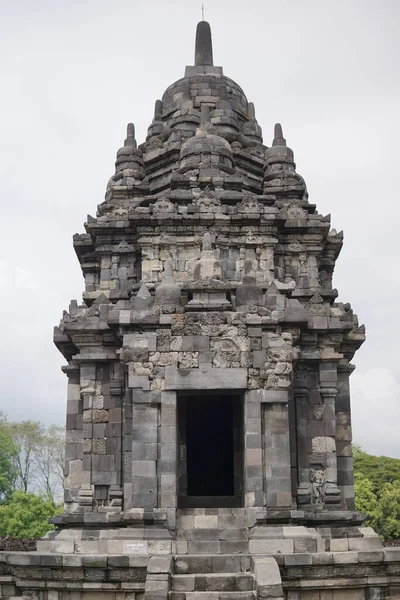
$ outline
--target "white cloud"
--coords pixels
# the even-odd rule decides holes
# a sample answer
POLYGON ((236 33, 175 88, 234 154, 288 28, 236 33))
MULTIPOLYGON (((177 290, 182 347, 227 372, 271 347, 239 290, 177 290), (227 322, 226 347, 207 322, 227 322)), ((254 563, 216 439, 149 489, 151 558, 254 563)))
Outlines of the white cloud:
POLYGON ((364 372, 355 371, 351 377, 353 436, 355 443, 359 444, 370 453, 380 455, 386 455, 400 458, 400 441, 399 434, 400 412, 400 385, 392 372, 385 368, 372 368, 364 372))
MULTIPOLYGON (((193 63, 195 24, 201 15, 199 2, 184 0, 134 2, 126 0, 87 0, 83 2, 24 0, 2 4, 0 26, 0 67, 4 92, 0 99, 0 192, 3 228, 0 243, 0 329, 2 333, 0 395, 0 408, 16 417, 63 422, 66 402, 65 377, 58 369, 64 361, 52 344, 52 330, 72 297, 79 299, 84 285, 72 244, 72 233, 81 232, 87 213, 93 214, 103 199, 106 183, 114 169, 115 153, 124 141, 126 122, 134 121, 139 143, 144 140, 153 115, 154 102, 168 85, 183 76, 185 65, 193 63)), ((231 0, 228 12, 226 0, 213 0, 205 11, 213 30, 215 63, 224 67, 224 72, 240 84, 254 105, 267 145, 271 140, 274 122, 282 121, 288 144, 294 150, 299 172, 306 178, 312 201, 322 214, 332 213, 332 226, 345 232, 345 244, 335 272, 335 285, 367 326, 367 341, 353 359, 359 369, 352 375, 355 438, 369 450, 396 452, 398 413, 393 377, 400 381, 397 341, 400 337, 397 221, 400 216, 397 185, 400 127, 400 80, 398 74, 400 3, 396 0, 338 0, 333 4, 314 0, 290 0, 273 4, 260 0, 248 0, 245 12, 241 0, 231 0), (371 373, 375 373, 375 397, 368 397, 371 373), (376 444, 383 438, 388 450, 376 444)))
POLYGON ((34 273, 22 267, 15 267, 15 284, 17 289, 24 290, 36 291, 38 288, 38 283, 37 278, 34 273))

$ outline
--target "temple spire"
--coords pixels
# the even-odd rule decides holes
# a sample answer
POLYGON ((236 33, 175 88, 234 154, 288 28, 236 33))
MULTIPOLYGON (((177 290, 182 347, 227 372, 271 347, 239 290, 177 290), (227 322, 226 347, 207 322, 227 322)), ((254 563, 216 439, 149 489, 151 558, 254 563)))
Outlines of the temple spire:
POLYGON ((127 136, 124 142, 124 146, 132 146, 136 149, 137 145, 135 137, 135 128, 133 123, 128 123, 127 128, 127 136))
POLYGON ((283 132, 282 127, 280 123, 276 123, 274 129, 274 135, 273 146, 286 146, 286 141, 284 137, 283 136, 283 132))
POLYGON ((205 21, 198 22, 196 33, 195 56, 195 66, 213 66, 213 53, 212 46, 211 31, 209 23, 205 21))

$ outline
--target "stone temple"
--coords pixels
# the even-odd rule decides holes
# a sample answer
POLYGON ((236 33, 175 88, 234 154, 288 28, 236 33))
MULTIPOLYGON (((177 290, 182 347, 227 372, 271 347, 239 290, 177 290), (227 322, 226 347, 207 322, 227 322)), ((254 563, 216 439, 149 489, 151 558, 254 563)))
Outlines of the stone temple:
POLYGON ((290 600, 375 600, 400 597, 400 551, 386 548, 354 506, 349 383, 353 356, 366 337, 349 303, 338 302, 331 278, 344 239, 309 200, 305 180, 297 173, 293 152, 287 145, 281 126, 276 124, 271 146, 264 145, 254 107, 237 84, 213 64, 210 26, 202 20, 197 27, 194 65, 157 100, 145 143, 137 145, 133 124, 128 125, 126 138, 96 217, 88 216, 84 234, 74 235, 74 246, 86 281, 82 304, 73 301, 55 331, 54 342, 65 358, 68 387, 64 514, 55 520, 58 529, 39 542, 35 555, 2 555, 3 597, 29 595, 44 600, 244 600, 275 598, 290 600))

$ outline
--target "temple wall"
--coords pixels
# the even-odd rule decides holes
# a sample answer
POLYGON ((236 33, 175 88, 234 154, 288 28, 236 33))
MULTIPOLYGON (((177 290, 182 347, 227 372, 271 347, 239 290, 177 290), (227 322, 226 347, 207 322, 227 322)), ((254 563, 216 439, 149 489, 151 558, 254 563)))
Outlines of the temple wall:
MULTIPOLYGON (((160 507, 177 508, 177 425, 176 392, 184 390, 234 390, 245 393, 244 441, 245 447, 244 479, 245 506, 297 506, 335 504, 346 506, 352 493, 349 447, 348 372, 342 366, 338 376, 335 363, 296 362, 301 331, 293 326, 276 334, 270 318, 238 312, 190 312, 157 316, 158 327, 148 332, 125 334, 119 351, 86 346, 79 362, 69 372, 69 396, 67 408, 66 507, 68 511, 88 512, 109 506, 118 510, 139 507, 155 508, 160 507)), ((105 305, 108 320, 119 321, 121 327, 129 326, 131 311, 111 305, 105 305)), ((288 300, 275 289, 275 300, 270 292, 267 301, 276 308, 275 314, 287 314, 288 300)))

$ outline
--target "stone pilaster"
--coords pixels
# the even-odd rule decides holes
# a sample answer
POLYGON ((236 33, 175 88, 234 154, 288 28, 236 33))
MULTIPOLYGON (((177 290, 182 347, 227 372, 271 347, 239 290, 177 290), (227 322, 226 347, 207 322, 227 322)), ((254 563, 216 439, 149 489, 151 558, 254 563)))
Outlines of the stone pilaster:
POLYGON ((262 408, 261 401, 263 396, 264 390, 255 389, 257 390, 249 390, 245 393, 244 420, 244 441, 245 445, 244 462, 245 505, 250 507, 253 506, 264 506, 265 500, 264 477, 265 466, 263 462, 262 433, 262 423, 261 416, 262 408))
POLYGON ((353 468, 352 445, 351 413, 350 408, 350 385, 349 378, 355 367, 346 361, 344 361, 338 364, 337 373, 338 374, 337 383, 338 394, 336 398, 335 410, 336 414, 336 438, 338 481, 338 486, 341 491, 345 508, 349 510, 354 510, 354 477, 353 468))
POLYGON ((289 428, 288 391, 264 390, 264 401, 262 406, 264 430, 263 440, 264 448, 266 499, 267 508, 278 507, 288 507, 292 505, 291 473, 290 456, 290 447, 288 435, 289 428))
POLYGON ((324 409, 324 442, 320 441, 324 446, 326 471, 325 504, 335 504, 340 502, 340 491, 337 485, 337 470, 336 437, 335 400, 337 392, 337 388, 321 388, 321 393, 324 409))
POLYGON ((294 390, 294 397, 296 421, 297 443, 297 500, 299 505, 311 504, 311 487, 309 473, 310 466, 309 459, 309 429, 308 425, 309 415, 309 389, 305 387, 296 387, 294 390))
POLYGON ((107 452, 113 455, 116 474, 116 483, 110 485, 108 496, 108 504, 118 511, 122 510, 123 502, 123 489, 122 485, 123 479, 123 419, 124 367, 120 362, 116 362, 110 365, 111 373, 109 390, 107 384, 102 385, 105 394, 104 405, 109 407, 109 421, 106 425, 107 447, 107 452))
POLYGON ((157 466, 158 442, 159 410, 159 404, 150 404, 150 398, 150 394, 144 396, 141 390, 132 390, 132 465, 132 507, 137 508, 156 508, 158 503, 157 466), (142 399, 148 399, 149 402, 144 403, 142 399))
POLYGON ((67 415, 66 422, 66 438, 64 474, 65 472, 64 490, 65 510, 68 512, 74 512, 79 510, 78 497, 82 485, 83 441, 83 401, 81 396, 80 373, 79 366, 75 363, 70 363, 64 370, 68 377, 67 415))
MULTIPOLYGON (((92 481, 93 461, 93 456, 99 449, 93 442, 93 405, 96 392, 96 363, 85 362, 80 364, 80 393, 82 400, 82 455, 80 479, 80 483, 78 487, 78 496, 79 512, 91 511, 93 506, 93 485, 92 481)), ((75 478, 67 477, 66 487, 72 487, 76 483, 75 478)), ((79 469, 79 464, 74 464, 73 469, 79 469)), ((73 472, 70 464, 70 476, 73 472)))
POLYGON ((336 427, 335 404, 337 392, 337 368, 336 363, 323 362, 319 366, 319 373, 321 404, 312 406, 317 429, 313 433, 318 433, 311 438, 310 473, 310 478, 312 486, 312 502, 319 505, 340 503, 340 491, 337 485, 336 427))
POLYGON ((176 392, 171 391, 169 392, 161 392, 160 453, 160 458, 158 466, 159 490, 159 506, 165 508, 176 508, 177 504, 177 401, 176 392))
POLYGON ((82 398, 82 463, 81 484, 78 494, 78 502, 83 512, 90 510, 94 507, 106 507, 111 503, 117 511, 121 509, 121 470, 122 466, 121 435, 121 386, 112 385, 110 380, 113 363, 85 361, 81 363, 80 374, 80 394, 82 398))

